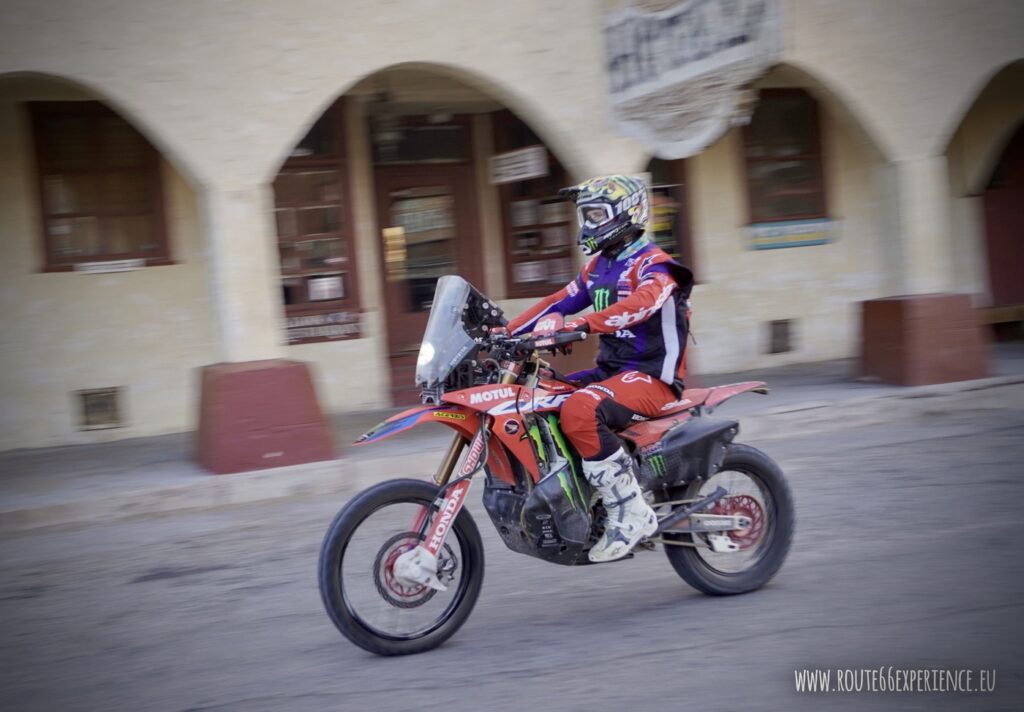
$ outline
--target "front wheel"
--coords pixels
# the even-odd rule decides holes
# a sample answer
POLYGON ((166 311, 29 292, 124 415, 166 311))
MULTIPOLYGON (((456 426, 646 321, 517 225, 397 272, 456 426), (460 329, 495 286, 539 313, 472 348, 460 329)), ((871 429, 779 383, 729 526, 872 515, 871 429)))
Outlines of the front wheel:
POLYGON ((337 515, 325 536, 319 559, 319 579, 321 595, 328 615, 345 637, 362 648, 380 655, 398 655, 418 653, 437 647, 455 633, 468 618, 481 589, 484 567, 483 544, 478 530, 467 510, 459 513, 438 556, 438 577, 447 587, 447 591, 436 591, 427 587, 405 585, 393 575, 394 562, 403 553, 418 545, 425 520, 431 513, 431 504, 439 491, 435 485, 417 480, 404 479, 385 482, 370 488, 351 500, 337 515))
POLYGON ((729 446, 720 471, 707 479, 694 481, 685 489, 684 498, 691 500, 707 496, 721 485, 729 493, 708 510, 707 514, 742 515, 752 520, 748 529, 728 532, 727 536, 738 548, 733 552, 714 552, 708 545, 699 534, 665 534, 666 541, 677 541, 690 546, 669 543, 665 545, 666 554, 675 571, 690 585, 706 594, 725 595, 744 593, 761 587, 773 577, 782 565, 789 550, 795 525, 794 505, 789 487, 780 468, 771 458, 753 447, 735 443, 729 446))

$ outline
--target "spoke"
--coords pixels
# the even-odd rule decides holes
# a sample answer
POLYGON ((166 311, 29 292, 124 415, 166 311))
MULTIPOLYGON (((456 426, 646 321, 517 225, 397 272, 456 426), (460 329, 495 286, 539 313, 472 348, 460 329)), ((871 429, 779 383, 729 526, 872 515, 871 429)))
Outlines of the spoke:
POLYGON ((452 529, 439 555, 439 562, 453 562, 455 575, 450 582, 442 572, 442 580, 449 588, 443 592, 421 586, 411 586, 403 583, 394 576, 393 565, 400 555, 414 548, 419 539, 417 531, 428 503, 410 501, 390 504, 375 511, 360 523, 352 534, 342 560, 342 575, 345 582, 345 599, 351 613, 366 627, 392 637, 415 637, 441 623, 455 601, 464 575, 456 528, 452 529))

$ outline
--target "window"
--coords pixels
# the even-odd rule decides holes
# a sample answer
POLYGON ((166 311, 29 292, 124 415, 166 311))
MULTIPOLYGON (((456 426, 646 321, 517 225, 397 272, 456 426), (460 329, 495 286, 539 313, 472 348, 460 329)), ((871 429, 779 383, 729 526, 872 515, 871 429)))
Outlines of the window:
POLYGON ((686 160, 674 160, 670 161, 654 158, 649 162, 647 170, 651 178, 651 208, 648 234, 658 246, 682 264, 695 271, 686 190, 686 160))
POLYGON ((69 270, 80 263, 141 258, 145 264, 168 264, 169 260, 163 208, 159 152, 126 121, 100 102, 86 101, 33 102, 29 104, 35 142, 45 257, 45 271, 69 270))
POLYGON ((293 150, 274 180, 275 214, 282 281, 282 296, 286 309, 287 339, 289 344, 355 338, 359 336, 359 311, 344 149, 344 118, 340 103, 336 103, 321 117, 293 150))
POLYGON ((373 161, 375 165, 402 165, 428 163, 460 163, 470 161, 472 153, 469 118, 465 115, 433 117, 385 114, 371 117, 370 127, 373 161))
POLYGON ((745 162, 751 224, 827 217, 817 105, 816 101, 803 90, 795 89, 761 90, 758 105, 749 124, 744 130, 745 162))
MULTIPOLYGON (((503 216, 507 294, 511 298, 544 296, 563 286, 575 276, 574 249, 576 238, 576 221, 571 205, 557 196, 558 190, 570 183, 565 170, 549 151, 548 156, 549 171, 547 176, 499 185, 499 195, 503 216)), ((528 126, 508 110, 494 113, 495 152, 500 153, 543 144, 528 126)))

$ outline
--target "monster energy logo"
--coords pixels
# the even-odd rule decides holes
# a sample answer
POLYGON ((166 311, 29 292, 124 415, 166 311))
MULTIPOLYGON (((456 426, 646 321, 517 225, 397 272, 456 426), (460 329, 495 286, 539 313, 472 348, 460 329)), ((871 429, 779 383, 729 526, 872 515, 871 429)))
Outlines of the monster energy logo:
POLYGON ((600 311, 608 308, 610 301, 610 288, 596 288, 593 293, 593 302, 595 311, 600 311))
MULTIPOLYGON (((556 447, 560 455, 568 461, 568 469, 580 503, 580 508, 585 512, 588 508, 588 498, 580 481, 575 461, 575 457, 565 440, 560 428, 557 417, 550 413, 547 417, 547 422, 556 447)), ((559 475, 560 482, 569 499, 571 505, 576 508, 570 484, 564 469, 559 475)))
POLYGON ((664 477, 666 473, 666 469, 663 454, 657 454, 648 458, 648 462, 654 473, 658 477, 664 477))
POLYGON ((569 502, 573 509, 577 509, 572 489, 569 483, 565 472, 563 471, 558 473, 559 482, 569 501, 569 502))

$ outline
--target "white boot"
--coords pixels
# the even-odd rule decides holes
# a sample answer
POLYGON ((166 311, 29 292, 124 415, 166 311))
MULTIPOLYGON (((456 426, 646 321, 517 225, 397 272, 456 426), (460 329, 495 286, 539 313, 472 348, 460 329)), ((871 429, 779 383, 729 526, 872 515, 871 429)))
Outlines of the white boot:
POLYGON ((632 458, 621 448, 608 458, 597 461, 583 461, 583 470, 587 479, 595 488, 603 501, 607 514, 605 533, 588 553, 591 562, 612 561, 626 556, 641 539, 654 533, 658 526, 656 514, 643 498, 643 494, 632 471, 632 458))

